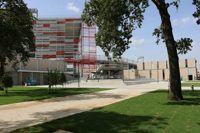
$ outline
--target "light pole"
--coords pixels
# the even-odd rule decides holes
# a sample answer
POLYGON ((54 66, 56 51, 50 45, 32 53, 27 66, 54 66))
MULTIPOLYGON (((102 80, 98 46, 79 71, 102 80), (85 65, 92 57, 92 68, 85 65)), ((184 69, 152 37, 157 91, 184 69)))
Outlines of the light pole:
POLYGON ((77 54, 76 60, 77 58, 76 62, 78 66, 78 88, 80 88, 80 73, 79 68, 80 70, 79 66, 80 60, 80 54, 77 54))
POLYGON ((80 77, 79 64, 79 59, 78 61, 78 88, 80 88, 80 77))
POLYGON ((141 58, 144 63, 144 56, 139 56, 137 59, 137 64, 141 58))
POLYGON ((157 82, 159 82, 159 62, 157 60, 157 82))

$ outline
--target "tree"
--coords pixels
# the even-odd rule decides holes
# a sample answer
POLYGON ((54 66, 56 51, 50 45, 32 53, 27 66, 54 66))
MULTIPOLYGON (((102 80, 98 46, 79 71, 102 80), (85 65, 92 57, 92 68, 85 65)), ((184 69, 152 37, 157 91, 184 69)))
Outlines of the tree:
POLYGON ((33 28, 32 21, 33 23, 33 17, 23 0, 0 0, 0 52, 0 77, 4 76, 6 62, 12 62, 13 64, 14 65, 18 63, 19 61, 26 62, 30 56, 29 52, 34 50, 34 35, 32 30, 33 28))
POLYGON ((67 79, 64 73, 60 73, 60 84, 63 85, 64 85, 64 84, 67 80, 67 79))
POLYGON ((48 72, 48 80, 49 88, 49 92, 50 94, 51 90, 52 87, 57 85, 57 81, 59 80, 58 77, 59 79, 57 70, 53 70, 55 71, 51 70, 49 71, 48 72))
MULTIPOLYGON (((145 10, 149 5, 150 1, 156 6, 161 18, 161 24, 160 28, 156 28, 153 34, 158 38, 157 43, 162 39, 164 43, 165 42, 168 54, 170 73, 170 100, 182 100, 183 98, 181 88, 180 76, 179 63, 178 53, 187 53, 188 50, 190 50, 192 40, 189 38, 182 38, 177 41, 175 41, 172 29, 172 25, 170 19, 170 15, 167 9, 172 6, 178 7, 180 0, 176 0, 168 2, 166 0, 90 0, 85 4, 85 8, 82 15, 82 19, 89 25, 97 24, 98 29, 98 33, 97 31, 96 38, 97 44, 102 48, 106 55, 109 55, 109 53, 112 53, 114 57, 120 57, 126 49, 128 49, 131 42, 130 39, 132 36, 132 31, 137 28, 141 28, 144 18, 143 13, 144 15, 145 10)), ((193 15, 197 20, 197 24, 200 24, 200 0, 193 0, 192 4, 196 6, 196 10, 193 15)))
POLYGON ((11 88, 13 86, 13 82, 12 77, 11 77, 6 74, 4 74, 1 80, 1 82, 4 88, 6 95, 8 92, 8 88, 11 88))
POLYGON ((64 78, 63 75, 59 70, 55 69, 56 70, 48 70, 48 78, 49 90, 49 94, 50 92, 52 87, 58 85, 59 84, 63 84, 66 80, 65 76, 64 78))

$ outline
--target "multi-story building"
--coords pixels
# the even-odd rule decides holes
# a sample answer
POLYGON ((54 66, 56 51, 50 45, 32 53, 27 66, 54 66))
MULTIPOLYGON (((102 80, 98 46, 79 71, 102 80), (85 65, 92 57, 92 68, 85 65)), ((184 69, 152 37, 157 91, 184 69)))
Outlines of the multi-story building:
POLYGON ((76 68, 77 61, 81 65, 81 69, 82 73, 87 74, 88 74, 95 69, 96 57, 96 45, 95 40, 96 26, 88 26, 84 23, 82 22, 80 18, 67 18, 63 19, 37 19, 34 23, 35 43, 36 47, 35 56, 36 58, 51 59, 62 60, 66 62, 67 63, 66 65, 68 69, 73 71, 73 68, 76 68))
POLYGON ((34 40, 35 38, 35 43, 36 49, 34 53, 35 57, 30 59, 26 66, 22 64, 24 63, 20 63, 16 66, 16 70, 14 70, 10 67, 10 63, 6 68, 6 70, 12 73, 13 79, 15 84, 23 84, 29 79, 33 79, 38 84, 42 84, 47 83, 46 78, 48 70, 53 70, 57 69, 65 73, 70 79, 77 78, 78 75, 87 77, 92 72, 96 71, 96 44, 95 40, 96 26, 88 26, 79 18, 48 18, 43 19, 38 17, 33 23, 33 30, 35 35, 34 40))

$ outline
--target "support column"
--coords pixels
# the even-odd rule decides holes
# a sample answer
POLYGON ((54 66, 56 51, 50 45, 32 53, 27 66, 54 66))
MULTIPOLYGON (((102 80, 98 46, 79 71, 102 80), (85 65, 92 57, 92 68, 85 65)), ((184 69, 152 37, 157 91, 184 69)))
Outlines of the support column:
POLYGON ((44 85, 44 73, 40 73, 40 85, 44 85))
POLYGON ((19 72, 19 83, 17 84, 22 85, 23 85, 22 80, 22 72, 19 72))

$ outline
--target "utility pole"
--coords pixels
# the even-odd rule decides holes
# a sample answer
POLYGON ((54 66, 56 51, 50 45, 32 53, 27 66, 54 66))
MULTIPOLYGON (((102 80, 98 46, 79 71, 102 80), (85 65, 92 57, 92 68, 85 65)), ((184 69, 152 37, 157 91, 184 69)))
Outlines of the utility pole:
POLYGON ((78 88, 80 88, 80 71, 79 68, 80 70, 79 64, 80 66, 80 54, 79 52, 77 59, 78 71, 78 88))
POLYGON ((78 88, 80 88, 80 77, 79 64, 79 59, 78 61, 78 88))

